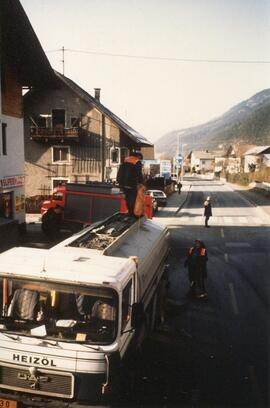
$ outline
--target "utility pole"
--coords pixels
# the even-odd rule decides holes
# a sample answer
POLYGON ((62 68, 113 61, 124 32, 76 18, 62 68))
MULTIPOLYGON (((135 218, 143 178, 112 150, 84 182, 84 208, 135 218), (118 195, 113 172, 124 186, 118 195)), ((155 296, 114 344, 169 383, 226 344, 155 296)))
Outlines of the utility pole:
POLYGON ((62 72, 64 76, 65 74, 65 56, 64 52, 65 54, 65 49, 63 45, 62 50, 62 61, 61 59, 62 65, 62 72))
POLYGON ((102 119, 101 136, 102 142, 101 161, 101 167, 102 165, 101 172, 101 177, 103 183, 105 180, 105 175, 106 157, 106 131, 105 120, 105 116, 106 115, 102 114, 102 119))

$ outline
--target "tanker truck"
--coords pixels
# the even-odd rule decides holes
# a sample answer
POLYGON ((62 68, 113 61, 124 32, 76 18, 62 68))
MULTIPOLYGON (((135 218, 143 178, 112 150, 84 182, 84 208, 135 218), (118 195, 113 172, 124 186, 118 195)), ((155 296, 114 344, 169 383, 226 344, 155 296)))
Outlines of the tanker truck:
POLYGON ((104 396, 111 395, 122 390, 121 374, 126 356, 136 352, 146 334, 162 316, 162 305, 166 292, 165 265, 168 252, 168 232, 166 227, 146 218, 135 219, 118 213, 106 219, 98 222, 49 249, 43 249, 16 247, 0 254, 0 279, 2 310, 0 321, 0 406, 9 408, 28 407, 80 407, 104 402, 104 396))

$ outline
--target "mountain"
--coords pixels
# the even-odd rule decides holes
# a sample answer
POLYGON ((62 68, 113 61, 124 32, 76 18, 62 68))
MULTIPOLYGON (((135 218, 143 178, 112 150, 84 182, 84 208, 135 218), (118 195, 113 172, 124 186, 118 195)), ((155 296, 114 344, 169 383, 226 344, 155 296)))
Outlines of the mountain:
POLYGON ((237 142, 260 145, 270 145, 270 89, 265 89, 246 100, 236 105, 221 116, 201 125, 185 129, 172 131, 161 137, 155 144, 155 150, 157 154, 174 155, 176 151, 177 141, 179 135, 180 144, 186 144, 184 150, 216 149, 219 145, 226 147, 233 143, 237 142))

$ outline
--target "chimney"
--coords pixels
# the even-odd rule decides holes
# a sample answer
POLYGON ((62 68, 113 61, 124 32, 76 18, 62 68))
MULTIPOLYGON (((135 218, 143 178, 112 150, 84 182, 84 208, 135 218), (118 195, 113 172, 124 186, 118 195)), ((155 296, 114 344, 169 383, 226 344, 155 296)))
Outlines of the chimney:
POLYGON ((94 88, 95 94, 95 98, 99 103, 100 101, 100 94, 101 88, 94 88))

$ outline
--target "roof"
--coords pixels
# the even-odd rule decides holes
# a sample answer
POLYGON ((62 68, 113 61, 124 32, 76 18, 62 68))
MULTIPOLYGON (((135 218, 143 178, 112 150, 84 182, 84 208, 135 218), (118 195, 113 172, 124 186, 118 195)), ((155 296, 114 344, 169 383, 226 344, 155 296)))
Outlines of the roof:
POLYGON ((194 151, 193 150, 192 155, 198 159, 214 159, 214 156, 212 152, 206 151, 194 151))
POLYGON ((97 284, 101 284, 107 282, 120 289, 125 279, 133 270, 135 266, 134 262, 125 258, 102 256, 96 251, 90 250, 83 248, 63 248, 63 250, 53 251, 53 257, 51 250, 31 248, 17 247, 0 254, 0 261, 1 267, 0 271, 1 275, 10 274, 27 278, 39 280, 48 280, 70 284, 82 284, 86 285, 97 284))
POLYGON ((212 153, 215 158, 219 158, 226 157, 227 153, 225 150, 215 150, 217 151, 213 151, 212 153))
POLYGON ((51 84, 55 79, 54 73, 42 47, 23 8, 18 0, 1 0, 0 26, 1 28, 1 57, 2 61, 8 60, 9 64, 17 68, 20 76, 23 86, 38 86, 51 84))
POLYGON ((67 85, 70 89, 74 92, 82 99, 86 102, 94 106, 112 120, 115 124, 119 126, 119 128, 129 136, 137 145, 147 147, 153 146, 154 145, 150 142, 143 136, 127 124, 120 118, 111 111, 92 96, 84 90, 73 81, 65 76, 56 71, 54 71, 57 78, 67 85))
POLYGON ((270 146, 257 146, 253 148, 252 148, 247 151, 246 151, 245 155, 258 155, 263 153, 269 149, 270 152, 270 146))
POLYGON ((227 153, 228 158, 230 156, 241 157, 250 149, 256 147, 256 145, 250 144, 241 143, 237 143, 235 144, 230 146, 227 152, 227 153))

